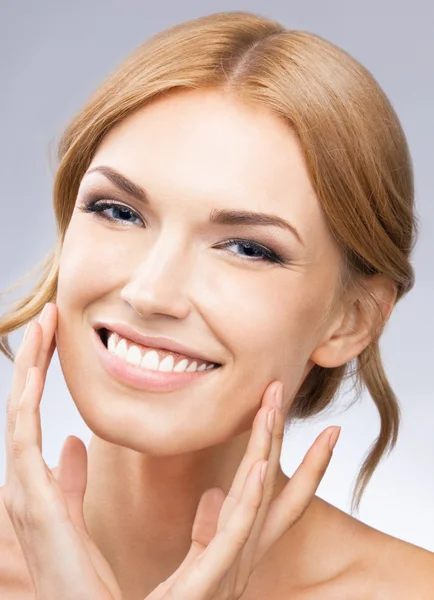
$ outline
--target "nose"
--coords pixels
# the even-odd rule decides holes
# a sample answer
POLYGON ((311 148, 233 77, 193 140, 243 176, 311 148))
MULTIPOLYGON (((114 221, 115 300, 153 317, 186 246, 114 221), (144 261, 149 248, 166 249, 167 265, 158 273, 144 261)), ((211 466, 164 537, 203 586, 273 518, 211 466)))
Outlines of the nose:
POLYGON ((185 257, 181 258, 182 251, 176 252, 177 256, 167 255, 163 256, 161 251, 157 252, 155 247, 148 257, 138 265, 128 282, 121 291, 121 296, 140 316, 145 318, 154 315, 164 315, 182 319, 187 317, 191 309, 191 302, 186 290, 187 281, 185 257))

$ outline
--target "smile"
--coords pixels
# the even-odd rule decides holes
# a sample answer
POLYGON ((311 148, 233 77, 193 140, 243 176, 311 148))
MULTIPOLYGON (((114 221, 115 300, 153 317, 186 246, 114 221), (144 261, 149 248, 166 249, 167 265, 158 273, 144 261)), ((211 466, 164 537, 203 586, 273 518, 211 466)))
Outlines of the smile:
POLYGON ((98 354, 105 369, 109 374, 122 383, 128 386, 143 390, 154 391, 171 391, 192 383, 217 370, 222 365, 206 362, 199 359, 195 359, 162 349, 141 346, 132 341, 106 329, 94 330, 98 354))

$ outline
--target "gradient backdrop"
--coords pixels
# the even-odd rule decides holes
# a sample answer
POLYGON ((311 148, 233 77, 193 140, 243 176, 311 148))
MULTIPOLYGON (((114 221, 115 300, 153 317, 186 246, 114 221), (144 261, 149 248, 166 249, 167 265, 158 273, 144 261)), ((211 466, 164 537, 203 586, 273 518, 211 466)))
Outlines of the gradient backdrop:
MULTIPOLYGON (((359 519, 378 529, 434 552, 434 394, 432 389, 434 324, 434 204, 433 200, 434 180, 433 148, 434 132, 434 4, 428 0, 394 1, 303 0, 298 2, 266 1, 165 1, 124 0, 25 1, 0 0, 0 82, 1 180, 0 291, 26 273, 49 251, 56 238, 51 196, 56 142, 65 124, 124 57, 153 33, 184 20, 223 10, 247 10, 277 19, 290 28, 310 30, 345 48, 371 71, 391 99, 407 134, 414 162, 420 235, 414 258, 417 280, 414 290, 396 308, 390 320, 381 345, 389 379, 401 402, 403 421, 397 447, 379 466, 361 504, 359 519)), ((349 394, 341 396, 328 414, 293 427, 285 438, 281 466, 291 476, 318 433, 330 424, 342 425, 342 432, 330 466, 318 490, 319 496, 349 513, 351 491, 362 460, 379 432, 379 419, 372 400, 366 395, 353 407, 349 394)), ((55 467, 65 436, 75 434, 87 444, 91 434, 79 415, 69 395, 55 354, 49 373, 41 409, 43 431, 43 454, 48 466, 55 467)), ((4 427, 6 402, 12 375, 12 364, 0 356, 0 485, 5 479, 4 427)), ((23 329, 11 335, 11 345, 16 351, 23 335, 23 329)), ((19 294, 15 292, 2 299, 1 314, 19 294)))

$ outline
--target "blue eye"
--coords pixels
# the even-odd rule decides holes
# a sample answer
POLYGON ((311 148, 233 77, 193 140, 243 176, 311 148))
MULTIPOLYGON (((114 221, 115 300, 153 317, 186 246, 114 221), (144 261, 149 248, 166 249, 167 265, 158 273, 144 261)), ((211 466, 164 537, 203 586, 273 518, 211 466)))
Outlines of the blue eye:
POLYGON ((129 223, 136 224, 131 220, 126 220, 129 216, 136 217, 142 222, 143 222, 136 212, 124 205, 109 201, 103 200, 99 200, 95 201, 91 201, 80 207, 80 210, 87 213, 98 213, 98 216, 113 222, 129 223), (109 216, 105 211, 112 210, 114 214, 118 213, 119 217, 113 216, 109 216))
MULTIPOLYGON (((129 217, 136 217, 143 225, 143 220, 136 212, 124 205, 111 201, 100 199, 93 200, 91 199, 77 209, 86 213, 97 213, 98 217, 112 222, 124 224, 137 224, 131 220, 125 220, 129 217), (105 212, 110 210, 113 211, 113 215, 118 214, 118 217, 114 216, 110 216, 105 212)), ((248 262, 264 262, 284 264, 288 262, 268 248, 252 240, 234 238, 227 241, 223 244, 219 244, 222 248, 232 245, 244 248, 245 254, 231 253, 248 262)))
POLYGON ((266 261, 276 263, 283 263, 284 261, 276 254, 271 250, 260 244, 251 240, 237 239, 231 239, 224 243, 223 248, 231 245, 243 247, 245 251, 245 255, 237 255, 248 260, 258 262, 266 261))

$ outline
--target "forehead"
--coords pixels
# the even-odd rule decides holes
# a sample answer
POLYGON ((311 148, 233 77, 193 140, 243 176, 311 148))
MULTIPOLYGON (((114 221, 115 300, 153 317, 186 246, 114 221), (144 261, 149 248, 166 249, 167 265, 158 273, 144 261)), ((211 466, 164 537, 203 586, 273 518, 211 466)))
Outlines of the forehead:
POLYGON ((141 185, 157 200, 200 202, 208 207, 235 208, 272 212, 293 222, 306 237, 311 229, 325 228, 326 224, 309 178, 298 138, 288 125, 266 108, 250 105, 216 91, 202 90, 177 92, 153 102, 134 113, 111 130, 104 138, 89 167, 108 164, 141 185))

